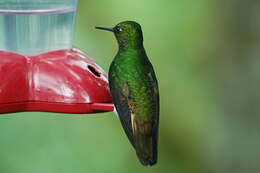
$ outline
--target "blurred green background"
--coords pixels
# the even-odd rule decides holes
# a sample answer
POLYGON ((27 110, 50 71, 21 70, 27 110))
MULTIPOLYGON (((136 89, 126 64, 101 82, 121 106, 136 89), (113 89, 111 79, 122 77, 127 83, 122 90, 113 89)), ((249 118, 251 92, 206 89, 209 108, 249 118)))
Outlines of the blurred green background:
POLYGON ((124 20, 134 20, 142 24, 144 35, 145 47, 157 74, 160 86, 161 102, 159 161, 157 166, 147 168, 140 165, 122 129, 118 119, 113 113, 108 113, 88 115, 79 115, 44 113, 37 112, 0 115, 0 173, 7 173, 99 173, 103 172, 124 173, 217 173, 255 173, 260 172, 259 160, 260 156, 260 94, 259 90, 260 86, 260 1, 224 0, 124 0, 103 1, 99 0, 80 0, 77 22, 75 45, 85 51, 92 57, 107 71, 112 60, 117 50, 117 44, 113 35, 109 33, 95 30, 94 25, 112 26, 124 20))

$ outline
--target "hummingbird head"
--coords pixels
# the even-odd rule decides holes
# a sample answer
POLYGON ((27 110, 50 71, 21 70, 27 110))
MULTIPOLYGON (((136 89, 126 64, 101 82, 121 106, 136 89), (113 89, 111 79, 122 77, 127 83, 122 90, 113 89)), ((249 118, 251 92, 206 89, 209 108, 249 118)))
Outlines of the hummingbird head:
POLYGON ((125 21, 118 24, 114 27, 113 28, 101 27, 97 26, 96 29, 100 29, 104 30, 111 31, 113 32, 118 42, 119 46, 119 48, 138 48, 143 46, 143 36, 141 26, 137 22, 131 21, 125 21))

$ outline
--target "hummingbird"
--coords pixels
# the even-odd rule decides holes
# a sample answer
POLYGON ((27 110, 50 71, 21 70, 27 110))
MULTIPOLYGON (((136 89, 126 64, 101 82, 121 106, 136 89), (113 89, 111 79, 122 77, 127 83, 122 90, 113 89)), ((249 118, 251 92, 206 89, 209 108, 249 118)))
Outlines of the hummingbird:
POLYGON ((119 47, 118 51, 109 68, 109 85, 113 102, 124 130, 130 142, 135 150, 140 162, 145 166, 151 166, 157 163, 158 134, 159 122, 159 97, 158 84, 152 64, 149 60, 143 45, 143 36, 141 26, 137 22, 131 21, 124 21, 111 28, 98 26, 95 28, 113 32, 117 40, 119 47))

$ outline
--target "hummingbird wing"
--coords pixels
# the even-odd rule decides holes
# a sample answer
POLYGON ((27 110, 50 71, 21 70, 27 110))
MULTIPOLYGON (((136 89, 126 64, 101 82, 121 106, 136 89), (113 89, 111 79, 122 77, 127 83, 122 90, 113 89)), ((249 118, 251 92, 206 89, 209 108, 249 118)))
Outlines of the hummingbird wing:
POLYGON ((158 139, 159 117, 159 93, 157 80, 151 64, 149 64, 148 69, 148 73, 146 73, 146 87, 145 92, 141 93, 142 98, 146 98, 145 100, 146 104, 138 105, 134 104, 131 112, 132 114, 132 123, 133 133, 135 141, 135 146, 137 155, 140 161, 144 165, 149 165, 151 166, 157 163, 157 155, 158 139), (141 106, 144 110, 139 112, 141 106))
POLYGON ((132 125, 131 114, 128 100, 129 98, 129 90, 127 84, 125 84, 121 87, 123 88, 117 88, 111 89, 112 97, 113 97, 113 101, 115 105, 117 111, 119 115, 119 120, 120 118, 121 123, 126 134, 133 147, 135 147, 135 143, 134 141, 132 125))

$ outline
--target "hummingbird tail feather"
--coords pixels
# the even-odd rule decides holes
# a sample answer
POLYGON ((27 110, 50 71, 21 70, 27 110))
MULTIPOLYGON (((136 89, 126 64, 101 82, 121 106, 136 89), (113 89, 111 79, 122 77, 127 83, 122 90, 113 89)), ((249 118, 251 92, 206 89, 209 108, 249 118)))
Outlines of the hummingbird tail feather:
POLYGON ((152 166, 156 164, 157 162, 157 145, 153 139, 151 138, 149 139, 145 138, 147 139, 142 139, 143 143, 144 144, 139 145, 138 143, 136 146, 136 153, 139 159, 139 160, 143 165, 148 166, 152 166))
POLYGON ((156 124, 152 121, 142 121, 138 120, 140 121, 135 121, 134 130, 135 145, 136 153, 141 163, 145 166, 151 166, 156 164, 157 162, 157 146, 158 132, 157 128, 154 128, 154 124, 156 127, 156 124))

